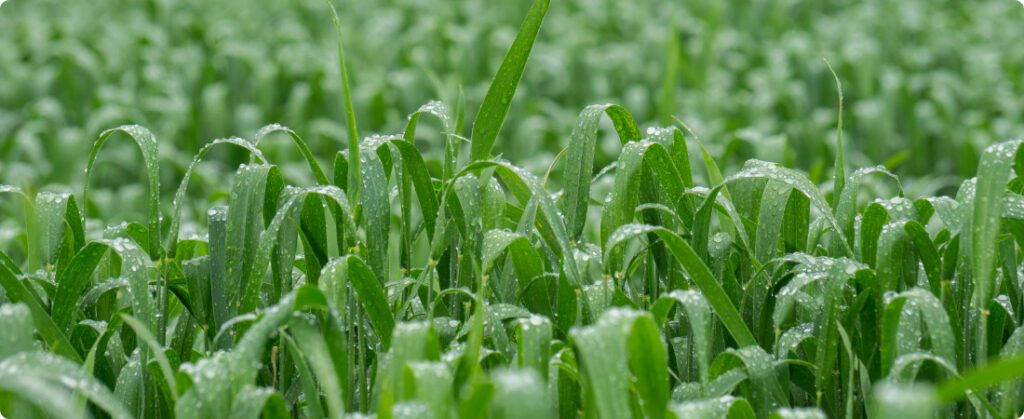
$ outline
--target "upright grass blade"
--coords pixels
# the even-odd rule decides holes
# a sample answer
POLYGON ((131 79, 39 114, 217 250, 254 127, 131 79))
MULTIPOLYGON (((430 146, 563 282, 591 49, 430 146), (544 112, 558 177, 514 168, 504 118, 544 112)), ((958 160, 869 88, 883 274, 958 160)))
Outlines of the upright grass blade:
MULTIPOLYGON (((834 167, 834 177, 833 196, 838 196, 842 194, 846 182, 843 134, 843 97, 842 84, 831 64, 827 59, 823 59, 829 71, 835 80, 838 97, 837 125, 836 130, 836 151, 834 167)), ((837 205, 834 209, 838 209, 837 205)))
POLYGON ((658 419, 666 417, 666 408, 669 401, 669 384, 668 357, 665 345, 651 316, 641 316, 634 321, 626 339, 630 368, 636 379, 636 387, 642 403, 642 408, 645 417, 658 419))
POLYGON ((365 311, 369 314, 369 319, 381 341, 382 345, 385 350, 390 347, 390 341, 395 322, 386 300, 383 288, 378 279, 373 274, 369 267, 361 260, 354 256, 347 256, 349 281, 356 292, 365 311))
POLYGON ((76 362, 82 362, 81 356, 62 331, 53 321, 37 297, 7 266, 0 264, 0 285, 5 290, 8 300, 15 303, 22 303, 28 307, 37 331, 49 347, 49 350, 76 362))
MULTIPOLYGON (((366 258, 376 277, 383 283, 388 277, 389 230, 391 218, 390 190, 384 167, 375 147, 364 146, 361 156, 361 176, 362 184, 360 204, 362 211, 361 219, 366 236, 365 241, 367 252, 366 258)), ((393 142, 401 138, 392 138, 393 142)))
POLYGON ((551 305, 549 299, 547 281, 542 277, 544 266, 541 256, 529 241, 521 235, 505 230, 491 230, 485 234, 482 259, 483 265, 482 272, 486 275, 494 268, 497 258, 507 251, 511 255, 518 283, 517 293, 527 308, 536 313, 547 316, 551 315, 551 305))
POLYGON ((146 324, 132 316, 125 314, 121 314, 123 322, 130 327, 135 333, 138 339, 141 340, 153 355, 157 362, 164 379, 167 383, 167 387, 171 401, 177 399, 176 385, 174 378, 174 374, 164 350, 149 330, 146 324))
POLYGON ((519 368, 524 369, 528 368, 534 370, 543 381, 548 379, 550 347, 550 342, 552 338, 552 325, 550 320, 543 316, 533 315, 525 319, 521 319, 516 330, 516 341, 517 345, 516 358, 519 368))
POLYGON ((655 233, 663 241, 679 263, 684 267, 732 336, 742 346, 756 346, 757 343, 735 306, 718 281, 712 274, 709 268, 686 242, 675 233, 662 227, 638 224, 627 224, 616 230, 608 240, 607 249, 611 249, 629 239, 649 233, 655 233))
POLYGON ((974 285, 971 301, 972 315, 975 320, 973 330, 975 338, 975 356, 979 365, 983 364, 987 355, 986 316, 979 312, 986 308, 992 296, 995 282, 994 274, 996 265, 997 245, 1006 186, 1017 150, 1024 139, 995 144, 986 149, 980 161, 973 207, 973 219, 963 221, 971 223, 971 256, 974 285))
POLYGON ((585 409, 594 412, 595 416, 606 418, 616 418, 631 417, 630 400, 630 388, 631 374, 627 361, 626 335, 632 322, 642 314, 633 311, 613 309, 604 314, 595 325, 573 330, 571 335, 580 358, 586 391, 585 409))
POLYGON ((339 376, 337 367, 341 367, 344 372, 348 365, 335 365, 323 336, 314 326, 303 320, 294 320, 290 323, 289 330, 296 337, 295 341, 305 357, 312 367, 322 388, 332 417, 341 417, 345 410, 345 403, 343 398, 346 393, 343 389, 343 380, 347 381, 347 374, 339 376))
POLYGON ((338 63, 342 84, 346 121, 346 125, 348 132, 348 148, 347 195, 350 202, 358 202, 361 184, 359 180, 361 172, 360 161, 359 138, 356 122, 355 111, 352 103, 350 86, 341 33, 341 25, 332 0, 325 0, 330 8, 337 41, 338 63))
POLYGON ((579 115, 577 124, 573 129, 568 149, 563 178, 566 183, 564 202, 567 228, 571 237, 576 238, 582 233, 590 200, 590 189, 592 181, 593 163, 599 122, 602 115, 606 114, 613 124, 622 144, 640 139, 640 134, 633 117, 626 109, 618 105, 605 104, 588 106, 579 115))
POLYGON ((87 209, 89 205, 88 197, 90 178, 97 155, 110 136, 119 131, 129 135, 141 150, 149 187, 148 214, 148 226, 150 233, 147 251, 152 259, 157 259, 161 256, 160 247, 160 195, 159 170, 159 156, 158 145, 154 135, 146 128, 136 125, 126 125, 103 131, 94 143, 87 161, 82 203, 87 209))
POLYGON ((0 305, 0 330, 5 331, 0 337, 0 361, 18 353, 30 351, 34 349, 35 345, 33 338, 34 329, 30 310, 27 305, 20 303, 8 304, 0 305))
POLYGON ((531 370, 509 370, 494 372, 495 390, 494 399, 488 416, 497 419, 539 419, 554 418, 553 411, 550 407, 549 397, 543 382, 539 376, 531 370))
POLYGON ((549 5, 549 0, 534 0, 513 43, 501 64, 475 117, 471 135, 471 162, 488 158, 509 110, 515 92, 549 5))

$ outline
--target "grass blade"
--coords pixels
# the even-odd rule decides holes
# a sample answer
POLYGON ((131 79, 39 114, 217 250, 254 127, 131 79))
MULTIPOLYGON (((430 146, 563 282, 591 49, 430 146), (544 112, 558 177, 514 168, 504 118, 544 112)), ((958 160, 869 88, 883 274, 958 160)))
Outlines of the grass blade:
POLYGON ((471 160, 476 161, 488 158, 506 117, 515 92, 549 5, 549 0, 535 0, 532 5, 514 41, 497 72, 479 109, 473 123, 471 138, 471 160))

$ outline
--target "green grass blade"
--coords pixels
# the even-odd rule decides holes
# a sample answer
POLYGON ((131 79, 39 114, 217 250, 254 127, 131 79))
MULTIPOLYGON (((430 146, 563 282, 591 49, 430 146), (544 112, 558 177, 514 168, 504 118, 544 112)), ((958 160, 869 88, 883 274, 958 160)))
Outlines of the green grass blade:
POLYGON ((347 129, 348 133, 348 155, 347 185, 348 199, 352 202, 358 202, 361 184, 360 179, 361 170, 360 165, 359 135, 357 130, 355 112, 351 97, 351 91, 345 57, 341 33, 341 25, 332 0, 325 0, 330 8, 337 41, 338 61, 339 71, 341 77, 347 129))
POLYGON ((975 356, 978 363, 983 364, 987 354, 987 344, 985 316, 979 312, 986 308, 994 290, 998 235, 999 235, 1003 203, 1007 183, 1017 150, 1024 140, 1015 140, 994 145, 987 148, 981 158, 979 165, 976 189, 973 206, 973 218, 963 221, 971 224, 971 265, 974 284, 971 302, 975 341, 975 356))
POLYGON ((381 284, 367 265, 360 258, 348 255, 347 260, 349 281, 356 292, 364 309, 369 316, 370 321, 385 350, 390 347, 391 337, 395 322, 381 284))
POLYGON ((74 409, 69 412, 65 404, 66 393, 55 391, 55 387, 65 388, 85 397, 112 417, 118 419, 125 419, 133 417, 117 398, 104 385, 81 369, 79 365, 52 354, 37 352, 24 352, 0 361, 0 388, 24 396, 41 408, 52 413, 59 413, 65 417, 81 416, 74 409))
POLYGON ((329 185, 330 182, 314 155, 306 143, 294 130, 279 124, 271 124, 262 127, 258 130, 253 139, 253 144, 258 146, 263 139, 269 135, 278 132, 286 133, 293 141, 293 142, 305 159, 311 170, 317 183, 324 186, 329 185))
POLYGON ((0 330, 4 331, 0 336, 0 361, 18 353, 30 351, 36 348, 33 336, 35 329, 32 322, 31 312, 27 305, 20 303, 13 304, 8 304, 0 305, 0 330))
POLYGON ((757 343, 742 317, 720 283, 713 275, 708 267, 694 251, 687 242, 673 232, 661 227, 637 224, 628 224, 619 228, 609 239, 607 248, 611 249, 628 239, 648 233, 656 233, 675 257, 678 262, 684 267, 735 340, 742 346, 753 346, 757 343))
POLYGON ((624 108, 618 105, 604 104, 587 106, 579 115, 577 124, 572 131, 563 178, 566 183, 564 199, 567 229, 572 237, 577 238, 582 233, 590 200, 590 192, 597 135, 601 116, 607 114, 614 126, 622 144, 640 139, 641 135, 632 115, 624 108))
POLYGON ((167 245, 169 256, 176 256, 178 237, 180 233, 181 215, 186 197, 186 193, 189 185, 191 177, 198 165, 209 151, 217 145, 228 144, 241 148, 249 152, 253 159, 261 163, 265 163, 266 161, 261 152, 256 146, 247 140, 235 137, 216 139, 201 148, 194 156, 192 161, 186 170, 180 182, 172 203, 173 211, 170 223, 169 235, 167 245))
POLYGON ((553 418, 554 411, 550 407, 548 394, 541 378, 531 370, 508 370, 494 372, 495 394, 491 405, 489 417, 497 419, 538 419, 553 418))
POLYGON ((959 377, 948 380, 940 384, 936 391, 938 399, 945 402, 952 402, 962 399, 971 392, 979 392, 1010 379, 1016 379, 1024 375, 1024 356, 1019 355, 1009 358, 1002 358, 993 360, 984 366, 965 373, 959 377))
POLYGON ((476 161, 488 158, 506 117, 516 90, 549 5, 549 0, 535 0, 530 9, 514 41, 497 72, 479 109, 473 123, 471 138, 471 160, 476 161))
POLYGON ((122 132, 129 135, 138 146, 142 155, 149 188, 148 211, 148 227, 150 231, 150 236, 147 250, 151 258, 156 259, 160 257, 160 194, 159 171, 159 155, 158 146, 155 136, 146 128, 136 125, 126 125, 103 131, 94 143, 87 161, 82 204, 87 209, 89 205, 88 197, 89 187, 89 181, 95 161, 100 150, 110 136, 117 132, 122 132))
POLYGON ((536 313, 547 316, 551 315, 551 306, 549 300, 547 282, 542 278, 544 266, 543 259, 527 238, 519 234, 506 230, 492 230, 485 233, 482 260, 482 271, 485 275, 493 269, 498 258, 507 251, 512 257, 518 284, 518 294, 527 308, 536 313))
POLYGON ((293 320, 290 324, 289 329, 294 336, 298 347, 313 369, 327 402, 331 417, 341 418, 345 410, 344 393, 341 380, 347 379, 347 375, 339 376, 338 371, 323 335, 314 326, 303 320, 293 320))
POLYGON ((36 296, 6 266, 0 264, 0 284, 6 292, 7 299, 12 302, 25 304, 31 313, 36 330, 49 347, 49 350, 77 362, 82 362, 81 356, 62 331, 53 321, 49 314, 41 304, 36 296))
POLYGON ((167 387, 170 392, 171 401, 177 399, 175 376, 172 368, 163 348, 157 341, 156 337, 151 333, 146 324, 132 316, 122 313, 121 316, 125 324, 131 327, 137 336, 146 346, 153 355, 157 362, 162 373, 164 379, 167 383, 167 387))
POLYGON ((641 400, 645 417, 657 419, 666 417, 666 408, 669 401, 669 385, 668 356, 666 348, 657 326, 651 316, 640 316, 633 322, 627 338, 627 349, 629 353, 629 366, 636 378, 635 383, 641 400))

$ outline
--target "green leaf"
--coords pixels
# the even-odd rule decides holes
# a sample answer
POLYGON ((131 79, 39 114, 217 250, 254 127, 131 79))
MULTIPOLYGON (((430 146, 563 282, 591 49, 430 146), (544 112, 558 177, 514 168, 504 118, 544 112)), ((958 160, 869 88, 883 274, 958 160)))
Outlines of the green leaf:
POLYGON ((341 25, 332 0, 325 0, 329 5, 337 39, 338 65, 341 78, 346 120, 346 125, 348 132, 348 148, 347 187, 349 201, 357 203, 360 193, 360 176, 361 172, 360 161, 359 138, 356 122, 355 112, 351 97, 351 91, 345 57, 341 33, 341 25))
POLYGON ((89 207, 88 195, 89 189, 89 181, 95 161, 100 150, 110 136, 117 132, 122 132, 129 135, 141 150, 149 188, 148 226, 150 233, 148 249, 149 256, 155 259, 160 256, 160 195, 159 172, 159 156, 158 145, 154 135, 146 128, 136 125, 126 125, 103 131, 94 143, 87 161, 82 202, 85 208, 89 207))
POLYGON ((482 261, 482 271, 485 275, 493 269, 498 258, 507 250, 512 258, 518 283, 518 294, 527 308, 536 313, 547 316, 551 316, 551 306, 549 300, 547 283, 544 279, 544 264, 541 256, 525 236, 506 230, 491 230, 486 233, 484 239, 482 261))
POLYGON ((686 242, 675 233, 661 227, 633 223, 625 225, 616 230, 609 239, 606 248, 611 249, 628 239, 648 233, 656 233, 670 251, 689 274, 732 336, 742 346, 750 346, 758 344, 729 297, 725 292, 718 280, 713 276, 709 268, 686 242))
POLYGON ((669 401, 669 392, 668 357, 665 345, 661 338, 659 331, 651 317, 647 316, 641 316, 634 321, 627 337, 627 344, 630 368, 636 378, 635 384, 641 400, 645 417, 654 418, 664 418, 666 414, 666 407, 669 401))
POLYGON ((67 393, 60 390, 67 389, 83 396, 112 417, 117 419, 133 417, 116 397, 100 382, 82 370, 80 366, 65 359, 51 354, 38 352, 23 352, 0 361, 0 389, 20 395, 23 399, 32 403, 57 417, 74 417, 81 416, 72 405, 67 393))
POLYGON ((36 346, 33 337, 35 329, 32 322, 31 312, 27 305, 20 303, 0 305, 0 330, 4 331, 0 336, 0 361, 18 353, 32 351, 36 346))
POLYGON ((6 292, 7 300, 16 303, 22 303, 28 307, 37 331, 49 347, 49 350, 77 362, 81 362, 82 358, 60 328, 53 321, 38 299, 26 286, 6 265, 0 264, 0 284, 6 292))
POLYGON ((618 105, 604 104, 587 106, 579 115, 577 124, 572 132, 567 154, 563 178, 566 184, 564 205, 566 216, 567 229, 571 237, 578 238, 583 230, 590 199, 590 192, 597 135, 601 116, 607 114, 613 125, 622 144, 641 139, 641 135, 631 114, 624 108, 618 105))
POLYGON ((473 123, 471 138, 471 160, 476 161, 488 158, 506 117, 521 76, 549 5, 549 0, 535 0, 528 13, 517 35, 496 74, 490 86, 473 123))
POLYGON ((385 350, 390 347, 392 331, 396 325, 381 284, 366 264, 356 256, 347 256, 348 275, 350 283, 358 296, 359 300, 369 317, 371 323, 385 350))
POLYGON ((174 209, 170 222, 170 226, 167 247, 170 257, 176 256, 178 237, 180 233, 181 215, 191 177, 195 169, 206 154, 214 147, 221 144, 232 145, 242 148, 248 151, 253 159, 261 163, 265 163, 266 161, 259 149, 252 143, 247 140, 235 137, 216 139, 201 148, 194 156, 192 161, 186 170, 180 182, 174 197, 172 205, 174 209))
POLYGON ((497 419, 542 419, 554 417, 554 411, 551 407, 546 389, 542 379, 532 370, 507 370, 493 372, 495 391, 488 416, 497 419))

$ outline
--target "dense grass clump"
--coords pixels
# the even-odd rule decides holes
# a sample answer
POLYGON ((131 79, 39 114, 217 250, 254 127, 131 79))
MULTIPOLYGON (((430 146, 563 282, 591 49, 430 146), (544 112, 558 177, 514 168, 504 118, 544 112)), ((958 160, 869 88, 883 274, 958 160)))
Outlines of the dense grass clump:
MULTIPOLYGON (((853 139, 848 160, 859 165, 883 164, 902 175, 956 176, 905 186, 924 194, 953 192, 958 178, 972 177, 983 148, 1024 131, 1019 95, 1024 91, 1024 50, 1016 46, 1024 36, 1024 10, 1013 0, 966 2, 955 0, 633 0, 564 0, 553 3, 513 108, 516 122, 503 130, 516 144, 498 143, 496 151, 539 174, 564 145, 580 110, 589 104, 609 102, 625 105, 640 123, 670 124, 677 114, 701 135, 724 168, 737 167, 751 157, 804 169, 815 183, 827 180, 834 150, 824 141, 836 126, 833 82, 820 57, 827 57, 843 77, 848 105, 844 127, 853 139)), ((326 155, 346 131, 338 102, 342 89, 329 52, 336 38, 322 0, 109 0, 86 2, 51 0, 9 0, 0 14, 0 150, 6 162, 0 168, 5 183, 75 183, 78 179, 62 168, 76 166, 76 157, 89 151, 85 139, 107 128, 124 124, 146 125, 164 144, 165 177, 177 181, 194 151, 210 139, 253 132, 271 120, 301 132, 315 152, 326 155)), ((460 97, 479 105, 530 1, 377 0, 339 2, 342 33, 347 38, 358 123, 369 132, 401 132, 408 113, 427 101, 439 98, 454 109, 460 97)), ((595 159, 601 167, 616 159, 615 147, 598 147, 595 159)), ((452 129, 465 134, 477 107, 466 108, 466 126, 453 122, 452 129)), ((429 130, 420 139, 439 151, 441 138, 429 130)))
POLYGON ((1014 417, 1024 411, 1024 180, 1022 140, 999 142, 981 151, 975 175, 962 183, 954 196, 909 196, 898 176, 883 166, 848 167, 841 123, 831 147, 831 181, 816 182, 797 169, 752 158, 735 169, 706 148, 682 121, 642 129, 626 106, 590 105, 580 110, 562 153, 541 173, 494 155, 497 148, 515 148, 518 137, 500 135, 549 7, 548 0, 534 0, 465 131, 466 101, 427 103, 411 114, 399 134, 360 136, 344 48, 337 44, 343 145, 306 142, 299 132, 278 124, 265 125, 248 138, 219 138, 197 148, 165 200, 161 183, 170 152, 151 130, 134 124, 102 131, 75 167, 84 167, 81 192, 56 185, 39 190, 0 185, 5 211, 0 269, 0 410, 7 417, 320 417, 681 418, 853 418, 1014 417), (144 210, 135 221, 117 223, 105 216, 128 203, 97 183, 112 181, 111 166, 142 170, 137 184, 144 210), (192 190, 218 180, 203 167, 233 159, 222 148, 244 155, 224 193, 192 190), (601 135, 618 137, 617 155, 608 166, 596 162, 601 135), (126 152, 113 144, 134 145, 119 166, 106 154, 126 152), (423 145, 427 132, 440 139, 437 151, 423 145), (299 162, 273 159, 286 146, 299 162))

